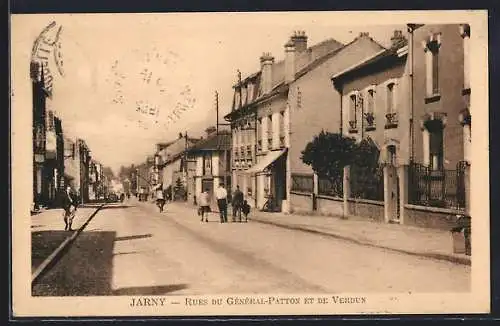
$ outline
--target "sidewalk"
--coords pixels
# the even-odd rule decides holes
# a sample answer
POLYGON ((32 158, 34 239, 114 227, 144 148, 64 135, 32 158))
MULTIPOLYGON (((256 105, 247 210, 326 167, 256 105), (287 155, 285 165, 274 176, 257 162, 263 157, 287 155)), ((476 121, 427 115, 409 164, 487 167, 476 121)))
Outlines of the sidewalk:
MULTIPOLYGON (((68 238, 72 236, 73 232, 69 231, 64 231, 63 210, 61 209, 45 209, 31 216, 31 231, 32 273, 68 238)), ((87 220, 92 213, 94 213, 98 206, 92 206, 88 207, 78 207, 73 223, 73 229, 78 230, 87 220)))
MULTIPOLYGON (((256 211, 252 211, 249 216, 250 221, 296 230, 329 236, 362 245, 374 247, 422 257, 444 260, 465 265, 471 265, 471 257, 464 254, 454 254, 451 232, 405 225, 381 223, 369 220, 365 218, 353 216, 346 219, 339 217, 313 216, 278 213, 271 213, 256 211)), ((228 214, 228 219, 231 220, 232 213, 229 205, 228 214)), ((189 203, 185 203, 186 206, 195 207, 189 203)))
POLYGON ((249 219, 258 222, 286 228, 321 234, 363 245, 380 248, 417 256, 444 260, 467 265, 471 265, 471 257, 464 254, 454 254, 451 232, 396 224, 381 223, 354 216, 347 219, 343 219, 339 217, 307 216, 279 213, 251 212, 249 219))

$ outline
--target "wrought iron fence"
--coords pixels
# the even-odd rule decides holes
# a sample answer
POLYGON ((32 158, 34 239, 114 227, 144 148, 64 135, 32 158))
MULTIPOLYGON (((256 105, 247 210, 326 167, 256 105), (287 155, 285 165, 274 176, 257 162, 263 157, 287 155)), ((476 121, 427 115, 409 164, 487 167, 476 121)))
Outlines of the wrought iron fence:
POLYGON ((337 180, 333 180, 325 178, 318 178, 318 194, 321 195, 337 197, 343 197, 343 182, 342 177, 338 178, 337 180))
POLYGON ((312 193, 314 190, 314 186, 313 175, 297 174, 292 174, 292 185, 291 190, 293 191, 306 192, 312 193))
POLYGON ((465 165, 460 161, 455 170, 433 170, 428 167, 421 164, 413 163, 409 165, 409 196, 408 200, 410 204, 443 208, 463 209, 465 205, 465 165))
POLYGON ((384 187, 383 166, 379 165, 375 167, 369 167, 352 164, 350 171, 350 197, 354 198, 380 201, 384 201, 384 187))

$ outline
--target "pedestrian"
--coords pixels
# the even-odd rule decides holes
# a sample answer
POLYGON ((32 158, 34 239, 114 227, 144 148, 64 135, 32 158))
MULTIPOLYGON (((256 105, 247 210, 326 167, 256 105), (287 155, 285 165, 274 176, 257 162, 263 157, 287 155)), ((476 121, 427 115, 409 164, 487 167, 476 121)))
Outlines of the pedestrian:
POLYGON ((243 214, 245 218, 245 222, 249 221, 248 220, 248 216, 250 212, 250 206, 246 200, 244 200, 241 209, 243 214))
POLYGON ((238 217, 239 218, 239 222, 241 222, 241 207, 243 203, 244 198, 243 194, 240 190, 239 185, 237 185, 236 189, 233 194, 232 199, 232 212, 233 217, 232 221, 236 223, 236 217, 238 217))
POLYGON ((208 215, 211 210, 209 204, 209 197, 208 190, 206 189, 200 194, 199 198, 199 202, 200 206, 198 210, 199 215, 201 215, 201 221, 204 222, 202 221, 208 222, 208 215))
POLYGON ((156 191, 156 203, 159 208, 160 213, 163 212, 164 207, 165 203, 164 195, 162 187, 159 187, 156 191))
POLYGON ((78 203, 77 204, 77 199, 73 193, 72 194, 71 187, 67 186, 66 190, 63 197, 62 204, 64 211, 63 213, 63 217, 65 225, 65 231, 72 231, 72 225, 78 203))
POLYGON ((221 223, 227 223, 227 192, 222 182, 216 190, 215 193, 220 214, 220 217, 221 223))

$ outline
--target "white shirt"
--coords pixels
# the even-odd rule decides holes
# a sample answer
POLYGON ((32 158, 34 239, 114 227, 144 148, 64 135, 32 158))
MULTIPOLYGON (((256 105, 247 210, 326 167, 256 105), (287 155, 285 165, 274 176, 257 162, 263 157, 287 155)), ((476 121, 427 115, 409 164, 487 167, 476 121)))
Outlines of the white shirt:
POLYGON ((215 194, 217 199, 226 199, 227 197, 227 192, 225 188, 221 187, 220 187, 216 189, 215 194))
POLYGON ((156 192, 156 198, 159 199, 164 199, 163 192, 163 190, 162 189, 158 189, 156 192))
POLYGON ((209 206, 209 196, 207 192, 202 192, 199 197, 199 202, 200 206, 209 206))

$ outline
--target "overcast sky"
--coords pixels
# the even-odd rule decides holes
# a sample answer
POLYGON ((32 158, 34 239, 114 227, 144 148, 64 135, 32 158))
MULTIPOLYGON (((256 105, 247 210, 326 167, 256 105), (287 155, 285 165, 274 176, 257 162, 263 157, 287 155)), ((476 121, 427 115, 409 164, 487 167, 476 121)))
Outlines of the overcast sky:
MULTIPOLYGON (((28 15, 13 17, 12 28, 14 33, 13 56, 19 56, 17 62, 28 59, 34 40, 45 26, 54 21, 63 28, 60 37, 64 76, 58 75, 54 66, 53 107, 63 121, 64 133, 71 137, 80 137, 86 140, 95 158, 116 171, 121 165, 138 164, 145 160, 145 156, 153 154, 155 142, 170 140, 186 130, 190 136, 200 136, 206 127, 215 124, 215 90, 219 93, 220 116, 229 112, 232 99, 232 85, 236 80, 238 68, 244 76, 259 70, 259 58, 262 52, 270 52, 279 60, 283 58, 283 46, 294 30, 304 30, 308 37, 308 44, 313 45, 331 37, 346 44, 361 32, 367 32, 383 46, 387 46, 394 29, 405 30, 403 24, 369 26, 339 25, 338 14, 290 13, 272 14, 254 13, 249 14, 174 14, 28 15), (183 108, 178 118, 172 115, 172 111, 179 106, 183 108)), ((26 76, 26 88, 30 84, 26 76)))

